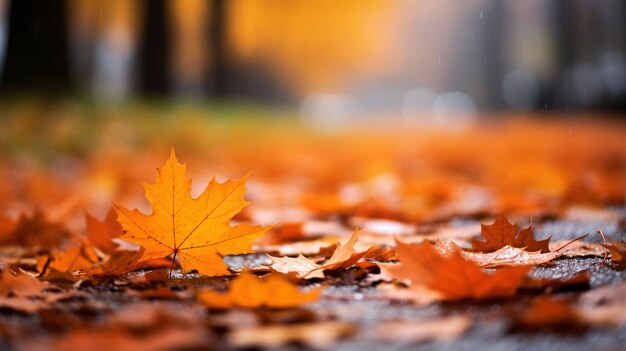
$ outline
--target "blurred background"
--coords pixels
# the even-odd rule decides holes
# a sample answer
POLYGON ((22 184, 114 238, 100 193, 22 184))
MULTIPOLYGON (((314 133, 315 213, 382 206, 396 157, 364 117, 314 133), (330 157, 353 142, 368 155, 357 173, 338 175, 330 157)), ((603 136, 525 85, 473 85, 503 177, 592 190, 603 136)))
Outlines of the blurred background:
POLYGON ((619 0, 536 0, 522 1, 482 0, 398 1, 375 0, 351 1, 321 0, 155 0, 145 1, 123 0, 0 0, 0 90, 4 101, 25 96, 68 97, 108 104, 121 104, 138 99, 256 103, 297 108, 301 114, 328 119, 369 115, 394 115, 410 119, 453 113, 473 114, 484 111, 598 111, 622 115, 626 112, 626 3, 619 0))
POLYGON ((454 216, 480 216, 502 212, 527 214, 535 219, 552 215, 573 205, 624 206, 626 197, 626 3, 621 0, 467 0, 390 1, 386 0, 0 0, 0 195, 0 210, 13 218, 39 207, 52 219, 82 218, 82 209, 104 215, 112 201, 150 211, 140 184, 154 180, 154 168, 163 164, 173 147, 200 191, 212 177, 236 179, 251 171, 249 198, 261 212, 246 214, 259 223, 276 223, 323 216, 359 216, 416 221, 441 221, 454 216))

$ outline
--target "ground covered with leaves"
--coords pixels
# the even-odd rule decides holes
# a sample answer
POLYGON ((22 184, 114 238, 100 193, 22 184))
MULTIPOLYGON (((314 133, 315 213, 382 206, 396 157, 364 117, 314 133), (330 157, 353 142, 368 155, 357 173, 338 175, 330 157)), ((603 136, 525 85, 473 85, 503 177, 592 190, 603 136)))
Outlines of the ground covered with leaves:
POLYGON ((243 111, 229 116, 229 110, 170 107, 166 110, 144 107, 86 110, 74 105, 19 105, 3 110, 0 153, 0 350, 138 350, 272 348, 404 349, 485 350, 516 349, 558 350, 623 349, 626 344, 626 242, 626 126, 618 121, 552 116, 546 121, 523 116, 490 118, 473 126, 450 130, 426 124, 407 126, 402 120, 367 120, 332 131, 306 128, 287 116, 260 118, 243 111))

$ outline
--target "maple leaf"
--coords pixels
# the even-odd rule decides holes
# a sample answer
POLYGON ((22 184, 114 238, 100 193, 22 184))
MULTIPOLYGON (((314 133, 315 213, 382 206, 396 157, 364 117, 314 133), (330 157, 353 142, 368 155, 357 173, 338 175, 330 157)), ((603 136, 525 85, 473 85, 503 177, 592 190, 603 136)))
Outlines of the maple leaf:
POLYGON ((143 269, 167 268, 172 266, 170 261, 164 258, 160 258, 147 260, 140 260, 144 253, 144 249, 142 247, 139 251, 123 250, 116 250, 103 262, 99 265, 86 272, 90 275, 119 275, 143 269))
POLYGON ((453 248, 446 256, 437 251, 433 244, 426 242, 417 245, 404 243, 396 240, 398 256, 400 261, 400 265, 387 266, 386 270, 399 280, 410 280, 412 290, 415 284, 418 289, 424 287, 438 292, 444 300, 483 299, 513 296, 520 286, 531 267, 506 267, 498 270, 492 274, 484 272, 478 264, 469 261, 464 258, 459 248, 453 248))
POLYGON ((40 275, 43 277, 50 273, 58 272, 65 273, 65 272, 70 273, 81 270, 82 271, 87 271, 100 261, 93 247, 85 244, 79 246, 75 246, 64 251, 54 252, 44 261, 40 259, 37 265, 40 271, 40 275))
POLYGON ((320 265, 303 256, 301 253, 297 258, 287 257, 275 257, 268 255, 273 261, 271 268, 282 273, 295 273, 297 277, 306 279, 319 278, 325 278, 324 270, 336 270, 342 268, 347 269, 368 253, 369 249, 363 252, 356 253, 354 247, 360 234, 359 230, 355 230, 348 241, 343 244, 339 243, 332 255, 324 264, 320 265))
POLYGON ((183 271, 196 270, 204 275, 213 276, 230 274, 222 258, 226 255, 252 253, 250 246, 256 239, 267 231, 269 227, 241 224, 231 227, 228 222, 249 203, 244 199, 246 176, 236 181, 229 180, 220 184, 213 178, 200 196, 196 198, 191 198, 191 180, 186 178, 186 166, 178 162, 173 149, 171 155, 164 167, 157 169, 157 176, 155 184, 144 184, 147 198, 152 205, 153 213, 146 215, 137 210, 129 210, 121 206, 114 205, 118 213, 118 220, 126 233, 120 238, 139 245, 145 248, 142 260, 166 257, 173 255, 172 264, 178 256, 183 271))
POLYGON ((485 241, 474 239, 472 241, 472 251, 488 252, 495 251, 507 245, 512 247, 521 248, 532 252, 539 251, 542 253, 550 252, 549 248, 549 244, 551 237, 543 240, 535 240, 533 230, 531 226, 517 231, 518 226, 510 223, 504 215, 500 214, 496 218, 493 224, 489 225, 481 224, 481 235, 486 239, 485 241))
POLYGON ((199 292, 197 296, 198 300, 209 307, 223 309, 235 307, 252 308, 266 307, 273 308, 284 308, 293 307, 309 303, 317 300, 321 293, 321 288, 313 289, 306 292, 302 292, 283 275, 274 273, 266 277, 261 281, 257 278, 248 270, 244 270, 231 284, 227 294, 220 293, 209 290, 199 292))
POLYGON ((105 253, 110 254, 119 246, 112 240, 123 234, 123 230, 116 218, 117 217, 114 208, 110 208, 104 221, 101 221, 85 213, 85 217, 87 226, 88 238, 90 243, 105 253))

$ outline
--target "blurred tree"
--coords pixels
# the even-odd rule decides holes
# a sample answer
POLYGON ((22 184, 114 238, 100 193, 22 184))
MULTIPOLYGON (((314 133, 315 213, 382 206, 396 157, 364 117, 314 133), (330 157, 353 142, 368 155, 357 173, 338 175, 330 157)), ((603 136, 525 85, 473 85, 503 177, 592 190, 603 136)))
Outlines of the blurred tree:
POLYGON ((170 25, 166 0, 145 0, 144 5, 143 28, 140 40, 139 65, 138 69, 139 73, 139 89, 142 94, 155 97, 161 97, 170 93, 171 84, 170 73, 171 64, 170 55, 171 44, 170 39, 170 25))
POLYGON ((224 98, 228 93, 228 89, 229 73, 230 69, 229 64, 228 49, 226 43, 227 38, 228 14, 228 4, 226 0, 212 0, 210 8, 209 33, 208 32, 209 42, 210 64, 209 76, 208 80, 209 94, 217 98, 224 98))
POLYGON ((69 92, 70 86, 70 72, 68 58, 68 44, 66 26, 66 0, 14 0, 9 3, 9 14, 8 37, 4 67, 0 86, 4 91, 33 93, 44 92, 48 94, 56 94, 69 92))

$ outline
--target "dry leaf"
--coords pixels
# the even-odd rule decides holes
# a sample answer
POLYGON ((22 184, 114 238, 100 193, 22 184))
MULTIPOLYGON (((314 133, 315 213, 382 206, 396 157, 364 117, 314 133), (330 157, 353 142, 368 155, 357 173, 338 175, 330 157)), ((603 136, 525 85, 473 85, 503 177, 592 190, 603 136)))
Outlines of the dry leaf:
POLYGON ((562 256, 564 253, 556 251, 544 253, 538 252, 530 252, 523 249, 509 246, 505 246, 491 253, 467 252, 462 252, 463 257, 484 267, 513 266, 525 266, 530 265, 534 266, 544 264, 562 256))
POLYGON ((489 225, 481 224, 481 234, 487 240, 483 241, 475 239, 472 240, 472 251, 488 252, 495 251, 505 246, 508 246, 525 249, 530 252, 539 251, 543 253, 549 252, 549 245, 550 237, 546 239, 537 241, 534 238, 532 227, 527 227, 517 231, 517 225, 511 224, 505 216, 501 214, 496 217, 493 224, 489 225))
POLYGON ((610 251, 612 263, 613 261, 620 270, 626 268, 626 243, 622 240, 619 241, 611 240, 611 242, 603 246, 610 251))
POLYGON ((172 268, 172 262, 164 258, 161 258, 139 261, 143 254, 144 249, 142 247, 139 251, 123 250, 119 250, 112 252, 108 259, 88 272, 91 275, 118 275, 140 270, 143 269, 168 268, 172 268))
POLYGON ((230 285, 229 293, 220 293, 210 290, 200 291, 197 296, 198 300, 207 306, 213 308, 225 309, 234 307, 253 308, 265 307, 274 308, 285 308, 298 306, 316 301, 322 292, 320 288, 302 292, 284 276, 279 274, 270 274, 261 281, 250 272, 246 270, 241 273, 230 285))
POLYGON ((26 274, 13 275, 7 268, 2 273, 2 278, 0 281, 0 295, 5 296, 11 295, 20 297, 33 296, 37 296, 41 294, 43 290, 49 288, 49 285, 41 281, 36 278, 26 274))
POLYGON ((343 244, 338 244, 332 256, 324 264, 320 265, 301 255, 295 258, 287 257, 277 257, 269 256, 273 262, 271 268, 282 273, 295 273, 297 277, 306 279, 319 278, 324 278, 324 270, 328 270, 347 269, 367 254, 368 250, 362 252, 356 253, 354 248, 359 236, 359 230, 355 230, 348 241, 343 244))
POLYGON ((386 266, 386 270, 399 280, 410 280, 412 289, 414 285, 422 286, 440 293, 445 300, 480 299, 507 297, 514 295, 531 267, 506 267, 496 270, 493 274, 484 272, 480 266, 475 263, 466 260, 463 256, 460 249, 453 249, 446 255, 441 255, 430 242, 426 242, 417 245, 404 243, 397 240, 397 249, 400 265, 386 266))
POLYGON ((144 184, 147 198, 152 205, 152 215, 146 215, 136 210, 131 210, 115 205, 118 212, 118 220, 126 232, 121 238, 146 248, 141 260, 161 258, 173 255, 173 261, 177 256, 184 272, 195 270, 206 276, 228 275, 229 271, 222 259, 224 255, 252 253, 250 247, 253 242, 267 231, 270 227, 252 226, 243 223, 231 228, 228 222, 248 204, 244 199, 246 176, 239 180, 219 183, 214 178, 200 196, 194 199, 190 196, 191 180, 186 178, 186 166, 178 163, 173 149, 170 158, 164 167, 157 169, 156 183, 152 185, 144 184))

